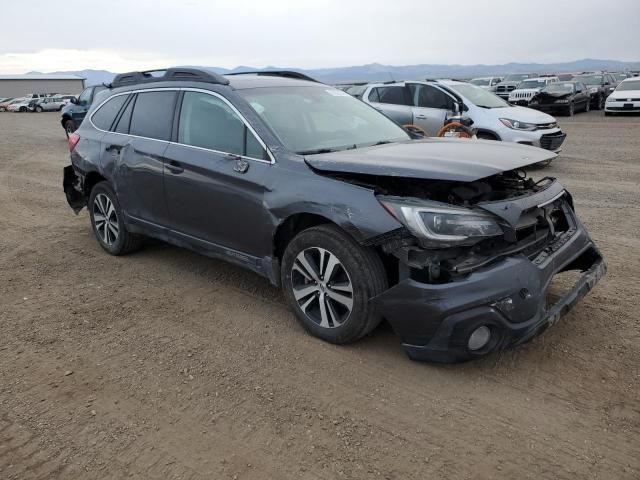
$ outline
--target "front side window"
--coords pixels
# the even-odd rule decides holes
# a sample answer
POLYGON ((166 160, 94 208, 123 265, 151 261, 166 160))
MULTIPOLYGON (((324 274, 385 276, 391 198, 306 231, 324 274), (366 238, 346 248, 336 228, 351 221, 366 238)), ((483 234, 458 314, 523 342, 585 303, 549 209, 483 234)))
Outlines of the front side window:
POLYGON ((430 85, 418 84, 410 84, 409 87, 414 106, 448 110, 454 110, 454 102, 451 97, 441 90, 430 85))
POLYGON ((152 91, 146 92, 138 93, 131 117, 130 134, 138 136, 162 140, 170 140, 177 92, 175 91, 152 91))
POLYGON ((185 92, 181 109, 178 128, 178 143, 195 146, 212 150, 260 159, 266 159, 266 153, 257 139, 231 107, 218 97, 209 94, 198 92, 185 92))
POLYGON ((408 134, 395 123, 368 105, 339 90, 324 86, 314 87, 270 87, 239 90, 239 92, 279 139, 286 148, 300 154, 309 154, 340 150, 383 143, 409 140, 408 134))
POLYGON ((120 95, 112 97, 108 100, 92 115, 91 120, 96 127, 102 130, 110 130, 117 115, 127 99, 127 95, 120 95))
POLYGON ((86 88, 81 94, 78 98, 78 102, 76 102, 80 105, 89 105, 90 103, 93 90, 93 88, 86 88))

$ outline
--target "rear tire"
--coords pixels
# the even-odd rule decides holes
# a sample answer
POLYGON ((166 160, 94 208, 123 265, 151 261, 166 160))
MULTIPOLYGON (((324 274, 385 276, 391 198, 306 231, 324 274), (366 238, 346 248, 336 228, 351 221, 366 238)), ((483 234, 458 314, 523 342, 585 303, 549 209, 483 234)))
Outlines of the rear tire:
POLYGON ((382 318, 376 307, 369 300, 386 290, 388 286, 386 272, 379 256, 372 248, 361 246, 335 225, 327 224, 307 229, 296 235, 286 248, 282 259, 281 282, 286 299, 301 325, 311 334, 330 343, 341 344, 354 342, 373 331, 382 318))
POLYGON ((141 236, 132 234, 128 232, 123 220, 123 214, 116 195, 112 188, 105 180, 96 184, 93 188, 89 197, 88 208, 90 216, 92 228, 98 242, 103 249, 112 255, 123 255, 138 249, 142 244, 143 239, 141 236))

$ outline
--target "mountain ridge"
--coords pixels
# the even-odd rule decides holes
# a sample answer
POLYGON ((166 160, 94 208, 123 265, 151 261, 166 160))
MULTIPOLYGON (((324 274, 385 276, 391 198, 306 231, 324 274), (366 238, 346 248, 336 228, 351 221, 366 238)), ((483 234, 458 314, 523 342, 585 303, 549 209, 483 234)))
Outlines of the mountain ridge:
MULTIPOLYGON (((251 71, 288 70, 295 70, 327 83, 400 80, 431 78, 471 78, 480 76, 501 75, 512 73, 532 73, 573 72, 593 70, 623 71, 630 70, 640 70, 640 61, 634 62, 600 59, 583 59, 569 62, 543 63, 532 63, 512 62, 504 64, 478 64, 470 65, 452 64, 448 65, 442 64, 388 65, 378 63, 341 67, 331 67, 311 69, 303 69, 292 67, 276 67, 272 66, 261 68, 241 65, 231 69, 219 67, 202 67, 220 74, 251 71)), ((97 84, 111 82, 116 73, 105 70, 84 69, 86 70, 45 72, 49 74, 70 74, 85 77, 87 86, 97 84)), ((43 72, 28 72, 34 74, 43 72)))

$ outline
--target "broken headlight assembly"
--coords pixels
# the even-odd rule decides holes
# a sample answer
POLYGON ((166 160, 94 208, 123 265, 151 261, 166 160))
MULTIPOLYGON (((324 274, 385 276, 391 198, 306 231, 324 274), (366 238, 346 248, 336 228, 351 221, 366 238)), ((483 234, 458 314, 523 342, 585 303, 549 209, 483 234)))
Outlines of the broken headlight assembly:
POLYGON ((415 200, 411 200, 394 197, 379 196, 378 200, 386 210, 420 240, 421 245, 426 248, 440 248, 454 246, 469 246, 487 238, 502 235, 503 231, 497 221, 496 217, 488 213, 480 211, 415 200))
POLYGON ((499 118, 500 122, 507 127, 511 129, 526 131, 533 131, 537 130, 537 125, 532 123, 523 122, 511 119, 505 118, 499 118))

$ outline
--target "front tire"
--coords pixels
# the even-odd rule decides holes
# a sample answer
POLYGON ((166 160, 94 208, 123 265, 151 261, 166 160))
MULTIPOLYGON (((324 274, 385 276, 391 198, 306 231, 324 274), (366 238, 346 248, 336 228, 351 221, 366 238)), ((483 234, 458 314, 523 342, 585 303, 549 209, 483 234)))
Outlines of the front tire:
POLYGON ((584 111, 585 113, 590 111, 590 100, 588 100, 585 102, 585 106, 584 111))
POLYGON ((604 100, 602 95, 598 95, 597 99, 596 100, 595 110, 602 110, 604 107, 604 100))
POLYGON ((69 119, 64 122, 64 127, 67 138, 77 129, 77 127, 74 121, 70 119, 69 119))
POLYGON ((570 103, 568 108, 567 111, 567 116, 572 117, 574 116, 575 112, 575 106, 573 102, 571 103, 570 103))
POLYGON ((43 112, 43 108, 40 106, 36 106, 35 110, 38 114, 39 113, 43 112))
POLYGON ((313 335, 330 343, 341 344, 354 342, 373 331, 382 318, 375 306, 369 300, 387 289, 387 276, 379 256, 373 249, 361 246, 336 226, 328 224, 310 228, 299 233, 288 245, 283 255, 281 271, 281 281, 286 299, 302 326, 313 335))
POLYGON ((123 221, 123 214, 116 195, 112 188, 105 180, 95 185, 91 191, 88 204, 92 228, 98 242, 103 249, 112 255, 123 255, 139 248, 142 243, 142 238, 127 231, 123 221))

